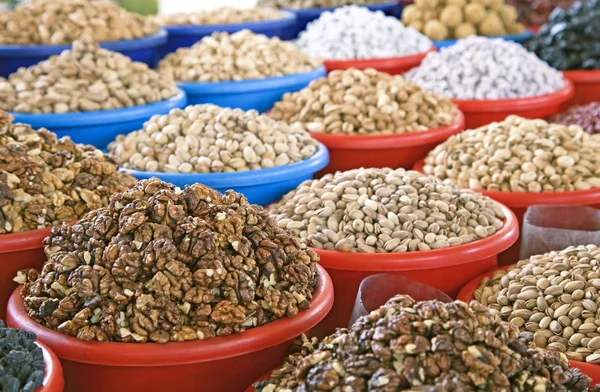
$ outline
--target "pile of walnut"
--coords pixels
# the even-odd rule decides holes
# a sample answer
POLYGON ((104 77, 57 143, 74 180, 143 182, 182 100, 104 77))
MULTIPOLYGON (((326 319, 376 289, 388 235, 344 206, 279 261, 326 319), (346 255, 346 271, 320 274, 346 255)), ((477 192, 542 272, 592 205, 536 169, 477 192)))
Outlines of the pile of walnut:
POLYGON ((26 124, 12 124, 12 118, 0 110, 0 234, 14 233, 42 228, 79 219, 88 211, 108 205, 109 198, 113 193, 122 191, 135 184, 135 179, 128 174, 118 172, 115 164, 103 156, 102 152, 90 146, 77 145, 67 138, 58 140, 55 134, 43 129, 36 131, 26 124))
POLYGON ((282 19, 286 17, 284 13, 276 9, 271 8, 257 7, 249 9, 244 9, 229 7, 220 7, 220 8, 193 13, 181 13, 168 15, 164 15, 156 17, 156 21, 162 25, 207 25, 236 24, 250 22, 268 21, 282 19))
POLYGON ((17 6, 15 11, 0 13, 0 44, 29 45, 63 44, 72 43, 83 35, 89 35, 97 42, 127 40, 136 39, 154 34, 160 29, 158 24, 140 15, 130 13, 118 6, 114 1, 106 0, 33 0, 17 6))
POLYGON ((390 300, 382 307, 359 319, 350 330, 340 329, 320 342, 304 340, 303 346, 287 358, 282 368, 276 370, 268 380, 256 384, 257 392, 354 391, 408 391, 431 392, 520 391, 571 392, 600 391, 600 386, 590 387, 591 379, 576 368, 571 368, 565 355, 528 347, 531 341, 531 334, 519 334, 518 328, 495 317, 481 304, 473 302, 469 305, 458 301, 447 303, 436 301, 417 302, 408 296, 398 295, 390 300))
POLYGON ((71 49, 28 68, 21 68, 6 79, 0 76, 0 110, 12 112, 39 113, 53 113, 82 112, 117 109, 143 105, 167 99, 178 94, 178 90, 174 81, 159 74, 142 62, 134 62, 127 56, 101 48, 87 36, 83 40, 74 42, 71 49))
POLYGON ((517 11, 513 6, 505 5, 504 0, 415 0, 414 4, 408 6, 403 10, 402 21, 406 26, 410 26, 423 33, 433 40, 460 39, 471 35, 492 36, 500 36, 525 32, 525 26, 517 21, 517 11))
POLYGON ((202 339, 241 332, 286 317, 294 317, 300 309, 308 309, 319 278, 315 265, 319 257, 288 231, 279 228, 261 207, 249 204, 244 196, 230 190, 223 194, 204 185, 195 184, 183 190, 154 178, 138 183, 133 189, 112 195, 109 206, 92 211, 72 227, 66 224, 54 228, 50 237, 45 239, 45 251, 48 258, 41 272, 30 270, 20 274, 26 282, 21 292, 29 316, 46 327, 87 341, 156 342, 161 343, 202 339))

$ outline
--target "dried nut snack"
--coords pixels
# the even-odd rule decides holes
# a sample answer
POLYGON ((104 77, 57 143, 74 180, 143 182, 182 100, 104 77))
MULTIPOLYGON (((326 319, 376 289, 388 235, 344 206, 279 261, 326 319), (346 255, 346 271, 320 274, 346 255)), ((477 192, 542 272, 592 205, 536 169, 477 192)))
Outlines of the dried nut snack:
POLYGON ((216 32, 209 36, 204 37, 190 48, 179 48, 176 52, 168 54, 158 65, 158 70, 161 74, 177 81, 188 82, 204 82, 235 81, 275 77, 311 71, 322 65, 322 60, 303 54, 292 42, 281 41, 278 37, 270 38, 261 34, 256 34, 248 30, 242 30, 233 34, 225 32, 216 32))
POLYGON ((567 125, 576 125, 581 127, 585 131, 590 134, 595 134, 600 133, 600 102, 593 102, 583 105, 570 107, 569 109, 564 112, 552 116, 549 121, 555 123, 567 125))
POLYGON ((331 8, 349 5, 369 5, 389 2, 389 0, 259 0, 258 5, 263 6, 281 8, 297 9, 316 8, 331 8))
POLYGON ((246 112, 240 109, 223 108, 209 104, 189 106, 184 109, 174 109, 167 115, 156 115, 144 124, 144 129, 125 135, 120 135, 108 147, 111 156, 123 167, 153 172, 189 173, 236 172, 283 166, 307 159, 314 155, 318 149, 318 142, 306 131, 274 120, 253 110, 246 112))
POLYGON ((326 175, 318 180, 308 180, 299 185, 297 189, 285 195, 280 202, 272 205, 271 213, 280 227, 291 230, 305 240, 309 246, 331 250, 350 252, 379 253, 407 252, 446 248, 469 243, 492 235, 503 226, 504 215, 500 205, 491 199, 469 190, 462 190, 450 184, 414 171, 366 168, 326 175))
POLYGON ((79 219, 88 211, 107 205, 110 197, 113 193, 123 191, 136 183, 135 179, 128 174, 119 172, 115 164, 92 146, 77 145, 68 138, 57 139, 56 135, 44 129, 36 130, 25 124, 12 124, 12 118, 0 110, 0 234, 14 233, 43 228, 79 219))
POLYGON ((44 368, 43 353, 41 348, 35 344, 36 335, 29 331, 7 328, 4 322, 0 319, 0 390, 4 392, 35 392, 42 385, 44 377, 44 368))
POLYGON ((406 295, 397 295, 380 308, 361 318, 349 329, 339 329, 319 343, 304 338, 303 347, 296 347, 283 366, 272 374, 271 378, 256 385, 258 392, 354 391, 358 392, 375 391, 464 392, 487 391, 491 392, 514 391, 576 392, 599 391, 599 387, 589 388, 592 380, 578 369, 570 367, 566 357, 562 354, 529 347, 531 335, 521 334, 515 326, 500 320, 475 300, 469 305, 459 301, 444 303, 437 300, 418 302, 406 295))
POLYGON ((12 112, 35 113, 52 113, 85 112, 125 108, 144 105, 170 98, 178 94, 177 86, 173 81, 160 75, 143 63, 133 61, 128 57, 118 53, 99 48, 98 44, 86 39, 74 42, 72 48, 28 68, 21 68, 6 79, 0 76, 0 110, 12 112))
POLYGON ((570 359, 592 363, 600 363, 600 249, 595 245, 579 245, 541 255, 532 256, 528 259, 519 261, 516 266, 504 271, 498 271, 491 278, 486 278, 474 293, 474 298, 490 308, 491 312, 519 327, 523 331, 533 333, 535 346, 564 353, 570 359))
POLYGON ((85 341, 150 342, 164 343, 203 339, 241 332, 286 317, 294 317, 300 309, 308 309, 319 276, 315 266, 319 256, 289 232, 279 228, 262 207, 249 204, 244 196, 230 190, 223 194, 204 185, 195 184, 182 190, 155 178, 139 182, 133 189, 112 195, 109 206, 92 211, 72 227, 66 224, 53 228, 52 234, 44 242, 48 259, 41 272, 31 269, 20 275, 26 282, 21 292, 29 316, 46 327, 85 341))
POLYGON ((275 8, 257 7, 248 9, 244 9, 229 7, 220 7, 215 9, 192 13, 182 13, 167 15, 162 15, 155 18, 156 22, 162 25, 207 25, 236 24, 250 22, 266 21, 282 19, 285 17, 285 14, 275 8))
POLYGON ((158 24, 140 15, 130 13, 118 6, 114 1, 106 0, 32 0, 16 6, 14 11, 0 13, 0 44, 27 45, 68 44, 80 39, 82 35, 87 35, 97 42, 129 40, 136 39, 155 34, 160 29, 158 24))
POLYGON ((492 123, 473 130, 467 130, 453 136, 430 152, 425 159, 424 172, 442 179, 448 179, 455 184, 473 189, 508 192, 560 192, 585 190, 600 187, 600 138, 588 135, 577 125, 570 126, 548 123, 543 120, 532 120, 510 115, 505 121, 492 123))
POLYGON ((373 135, 382 134, 386 135, 425 131, 453 123, 458 109, 449 99, 439 97, 398 76, 394 76, 371 69, 364 70, 348 69, 333 71, 323 78, 312 81, 309 86, 298 92, 286 93, 269 114, 272 118, 290 123, 299 123, 308 131, 317 133, 373 135))

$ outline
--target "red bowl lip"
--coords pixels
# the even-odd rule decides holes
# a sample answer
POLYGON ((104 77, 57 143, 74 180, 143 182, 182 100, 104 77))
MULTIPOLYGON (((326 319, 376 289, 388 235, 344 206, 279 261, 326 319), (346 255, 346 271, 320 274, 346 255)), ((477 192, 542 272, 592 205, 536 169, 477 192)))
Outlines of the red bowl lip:
POLYGON ((51 330, 30 319, 23 307, 23 301, 20 294, 21 286, 16 289, 11 296, 7 309, 7 321, 11 326, 35 332, 39 340, 46 344, 61 359, 82 363, 107 366, 131 367, 172 366, 220 360, 252 353, 286 342, 311 329, 327 315, 333 304, 333 285, 331 279, 323 267, 316 265, 321 277, 315 291, 310 308, 299 312, 296 317, 277 320, 269 324, 232 335, 217 337, 200 341, 178 342, 162 344, 156 343, 147 343, 143 344, 111 342, 86 342, 51 330))
POLYGON ((400 271, 423 270, 455 266, 464 264, 466 260, 479 260, 493 256, 507 249, 518 240, 519 232, 519 225, 515 214, 505 206, 501 206, 506 217, 504 226, 491 236, 468 244, 450 248, 425 251, 398 253, 373 253, 375 254, 342 252, 311 248, 321 256, 320 264, 328 269, 359 271, 400 271))
POLYGON ((62 392, 64 385, 63 372, 62 367, 58 358, 46 345, 39 341, 35 341, 35 344, 39 346, 42 349, 44 366, 44 377, 42 386, 37 389, 36 392, 62 392))
MULTIPOLYGON (((0 235, 0 254, 4 253, 8 253, 39 248, 43 247, 42 241, 50 235, 52 227, 46 227, 46 228, 31 230, 20 232, 0 235)), ((77 221, 73 221, 68 223, 72 225, 77 221)))
POLYGON ((404 65, 409 65, 420 62, 429 53, 437 51, 436 47, 432 46, 428 51, 405 56, 389 57, 384 58, 362 59, 340 60, 327 59, 323 61, 326 68, 328 69, 336 69, 357 68, 359 69, 385 67, 396 67, 404 65))
POLYGON ((596 70, 575 70, 563 71, 564 76, 569 80, 575 84, 593 84, 600 83, 600 69, 596 70))
MULTIPOLYGON (((481 190, 473 190, 483 194, 509 207, 523 208, 535 205, 591 205, 600 204, 600 188, 594 188, 589 190, 547 193, 513 192, 508 192, 481 190)), ((424 173, 424 158, 420 158, 413 166, 413 170, 424 173)))
POLYGON ((572 82, 563 75, 563 79, 566 85, 563 88, 552 93, 543 95, 530 97, 509 99, 487 100, 468 100, 452 99, 453 102, 458 105, 460 109, 464 112, 517 112, 545 107, 562 103, 570 99, 574 96, 574 86, 572 82))
POLYGON ((373 149, 383 149, 411 147, 430 144, 446 140, 447 138, 464 130, 465 126, 465 116, 458 108, 454 121, 448 125, 428 130, 394 135, 345 135, 321 133, 310 133, 310 136, 324 144, 329 148, 356 149, 356 150, 373 149))

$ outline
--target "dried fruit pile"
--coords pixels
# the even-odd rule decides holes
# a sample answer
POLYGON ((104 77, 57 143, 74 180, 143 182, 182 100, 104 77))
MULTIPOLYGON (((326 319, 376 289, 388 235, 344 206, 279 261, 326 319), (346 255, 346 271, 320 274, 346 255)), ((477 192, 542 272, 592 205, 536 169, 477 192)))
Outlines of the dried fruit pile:
POLYGON ((43 129, 37 131, 24 124, 12 124, 12 118, 0 110, 0 234, 13 233, 43 228, 79 219, 87 212, 107 205, 109 197, 115 192, 120 192, 135 184, 135 179, 128 174, 118 172, 116 165, 105 157, 102 152, 91 146, 77 145, 67 138, 58 140, 55 134, 43 129))
POLYGON ((589 134, 595 134, 600 133, 600 102, 593 102, 583 105, 571 107, 564 112, 557 114, 550 118, 550 122, 568 125, 576 125, 580 127, 589 134))
POLYGON ((137 183, 133 189, 112 195, 109 206, 92 211, 72 227, 66 224, 55 228, 45 242, 45 249, 48 259, 41 272, 29 269, 22 278, 26 281, 22 293, 26 310, 32 319, 53 330, 88 341, 149 342, 161 343, 202 339, 240 332, 285 317, 294 317, 300 309, 308 308, 319 277, 315 267, 319 257, 291 233, 279 228, 261 207, 249 204, 243 195, 228 190, 224 195, 206 186, 195 184, 182 190, 154 178, 137 183))
POLYGON ((268 21, 272 20, 283 19, 286 15, 277 9, 258 7, 247 9, 243 9, 228 7, 220 7, 215 9, 193 13, 182 13, 158 16, 155 20, 162 25, 209 25, 236 24, 248 22, 268 21))
POLYGON ((271 7, 295 9, 316 8, 330 8, 339 7, 347 5, 368 5, 389 2, 389 0, 259 0, 259 5, 264 6, 271 7))
POLYGON ((327 337, 317 346, 315 341, 305 341, 303 347, 288 357, 282 368, 275 371, 270 379, 257 384, 257 392, 352 391, 408 391, 431 392, 454 391, 468 392, 483 391, 520 391, 572 392, 599 391, 600 387, 589 388, 592 380, 579 370, 570 367, 565 355, 527 347, 531 338, 530 334, 519 335, 518 328, 500 320, 479 303, 473 302, 469 305, 459 301, 448 303, 437 301, 416 302, 408 296, 398 295, 390 300, 382 307, 359 319, 350 330, 338 329, 336 333, 327 337))
POLYGON ((44 366, 42 349, 34 343, 36 339, 35 334, 29 331, 7 328, 3 321, 0 319, 0 391, 7 392, 35 392, 42 384, 44 376, 44 366))

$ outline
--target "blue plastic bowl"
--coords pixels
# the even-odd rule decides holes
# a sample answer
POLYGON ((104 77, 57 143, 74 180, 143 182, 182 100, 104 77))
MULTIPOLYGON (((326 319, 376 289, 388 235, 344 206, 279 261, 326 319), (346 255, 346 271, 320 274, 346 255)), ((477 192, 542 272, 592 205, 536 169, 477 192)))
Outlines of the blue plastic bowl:
POLYGON ((202 39, 203 37, 208 36, 215 32, 223 32, 234 33, 246 29, 250 30, 258 34, 263 34, 269 37, 282 37, 284 33, 288 28, 292 28, 296 22, 296 16, 293 12, 281 11, 286 15, 283 19, 264 21, 251 22, 236 24, 202 25, 184 25, 164 26, 168 33, 168 42, 159 49, 160 59, 181 47, 189 47, 202 39))
MULTIPOLYGON (((511 41, 522 44, 534 36, 533 32, 529 30, 525 30, 523 33, 515 34, 501 36, 487 37, 490 38, 500 38, 507 41, 511 41)), ((453 46, 459 40, 443 40, 441 41, 433 41, 434 45, 438 50, 442 48, 453 46)))
MULTIPOLYGON (((49 58, 50 56, 59 54, 63 51, 71 48, 71 45, 0 45, 0 76, 5 77, 16 71, 21 67, 27 67, 36 64, 49 58)), ((100 43, 100 47, 110 50, 122 53, 135 61, 146 63, 151 67, 155 66, 158 60, 158 49, 167 42, 167 34, 166 30, 162 29, 154 35, 138 39, 120 41, 104 42, 100 43)))
POLYGON ((272 108, 275 102, 279 101, 285 93, 298 91, 304 88, 313 80, 326 76, 326 68, 322 66, 314 70, 306 72, 278 77, 240 81, 212 82, 184 82, 178 83, 178 87, 185 91, 190 105, 211 103, 223 107, 240 108, 244 110, 256 110, 260 112, 264 112, 272 108))
MULTIPOLYGON (((328 11, 333 11, 337 7, 331 7, 329 8, 319 8, 297 9, 283 9, 287 11, 294 13, 297 17, 295 26, 291 27, 285 32, 284 39, 289 40, 297 38, 300 33, 305 30, 309 22, 319 18, 322 13, 328 11)), ((383 3, 364 6, 373 11, 383 11, 386 15, 390 15, 400 17, 403 6, 401 3, 396 0, 383 3)))
POLYGON ((145 105, 121 109, 59 114, 36 114, 12 112, 8 113, 15 118, 15 122, 29 124, 35 129, 44 128, 56 133, 58 137, 68 136, 76 143, 90 144, 102 150, 120 134, 125 134, 142 128, 144 123, 156 114, 165 114, 174 108, 182 108, 186 106, 187 100, 184 92, 180 91, 177 95, 166 100, 145 105))
POLYGON ((242 172, 220 173, 193 173, 189 174, 173 173, 150 172, 121 168, 121 170, 131 173, 135 178, 139 180, 157 177, 166 182, 170 182, 182 188, 186 185, 198 183, 206 185, 222 192, 231 189, 246 196, 250 203, 265 206, 277 201, 288 192, 294 189, 305 180, 311 179, 316 172, 324 168, 329 163, 329 155, 327 149, 323 144, 319 143, 319 147, 316 153, 307 160, 280 167, 242 172))

